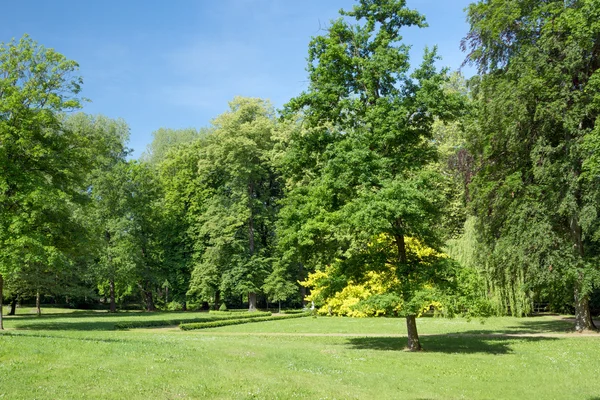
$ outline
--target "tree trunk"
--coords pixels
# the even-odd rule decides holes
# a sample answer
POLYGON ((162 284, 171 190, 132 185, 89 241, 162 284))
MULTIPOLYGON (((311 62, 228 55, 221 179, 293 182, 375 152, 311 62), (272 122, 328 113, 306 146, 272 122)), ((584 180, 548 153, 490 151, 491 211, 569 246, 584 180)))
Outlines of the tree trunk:
POLYGON ((279 300, 278 303, 278 313, 281 314, 281 300, 279 300))
MULTIPOLYGON (((574 287, 575 324, 575 330, 579 332, 590 330, 597 330, 592 319, 589 306, 589 295, 582 292, 583 280, 583 272, 579 272, 579 275, 574 287)), ((583 263, 584 251, 582 229, 576 216, 571 218, 570 227, 573 242, 576 250, 583 263)))
POLYGON ((110 313, 116 313, 116 309, 115 290, 115 285, 114 278, 111 278, 109 283, 110 289, 110 313))
POLYGON ((254 312, 257 311, 257 306, 256 301, 257 303, 257 298, 256 293, 252 292, 251 291, 248 295, 249 306, 249 310, 250 312, 254 312))
POLYGON ((36 293, 36 304, 37 316, 41 316, 41 299, 40 292, 39 289, 36 293))
POLYGON ((144 294, 145 294, 147 310, 148 312, 152 312, 155 311, 155 306, 154 306, 152 290, 145 290, 144 294))
POLYGON ((407 349, 412 352, 413 351, 420 351, 422 350, 419 339, 416 323, 416 315, 410 315, 406 317, 407 326, 408 342, 407 349))
POLYGON ((220 290, 216 290, 215 294, 214 303, 213 309, 215 310, 219 310, 220 308, 220 290))
POLYGON ((4 329, 3 324, 3 277, 1 273, 0 276, 0 330, 2 330, 4 329))
MULTIPOLYGON (((307 294, 306 291, 306 287, 301 285, 300 286, 300 292, 302 304, 302 308, 305 308, 307 303, 305 299, 307 294)), ((303 263, 299 263, 299 281, 303 281, 305 280, 303 263)))
POLYGON ((589 305, 589 296, 581 294, 581 289, 578 281, 575 288, 575 331, 581 332, 593 330, 597 329, 595 325, 591 316, 589 305))
POLYGON ((12 298, 11 303, 9 315, 13 316, 16 315, 16 308, 18 300, 18 296, 16 295, 12 298))

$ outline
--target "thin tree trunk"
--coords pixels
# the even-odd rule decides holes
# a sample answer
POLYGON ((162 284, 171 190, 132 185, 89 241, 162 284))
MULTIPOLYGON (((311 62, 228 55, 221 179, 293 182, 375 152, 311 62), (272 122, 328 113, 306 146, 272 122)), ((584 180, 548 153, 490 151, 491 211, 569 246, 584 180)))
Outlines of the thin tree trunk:
POLYGON ((37 316, 41 316, 41 299, 40 292, 41 291, 37 290, 36 295, 36 304, 37 316))
POLYGON ((281 314, 281 300, 279 300, 278 303, 278 313, 281 314))
POLYGON ((116 313, 116 309, 115 290, 115 285, 114 278, 111 278, 109 282, 110 292, 110 312, 112 313, 116 313))
MULTIPOLYGON (((305 308, 307 303, 305 299, 307 294, 306 291, 306 287, 302 285, 300 285, 300 292, 302 304, 302 308, 305 308)), ((299 263, 299 281, 303 281, 305 280, 303 263, 299 263)))
POLYGON ((251 291, 248 295, 249 305, 249 310, 250 312, 254 312, 257 311, 257 306, 256 301, 257 303, 257 298, 256 293, 252 292, 251 291))
POLYGON ((146 303, 148 312, 152 312, 155 311, 155 306, 154 306, 152 290, 145 290, 146 303))
POLYGON ((16 315, 16 308, 18 300, 18 296, 16 295, 12 298, 11 303, 9 315, 13 316, 16 315))
POLYGON ((213 305, 214 310, 219 310, 220 306, 220 290, 216 290, 215 294, 214 303, 214 307, 213 305))
POLYGON ((0 330, 4 330, 3 323, 3 277, 1 273, 0 275, 0 330))
POLYGON ((416 315, 410 315, 406 317, 408 337, 408 343, 407 347, 409 351, 420 351, 422 350, 419 339, 417 330, 416 319, 416 315))
MULTIPOLYGON (((418 333, 416 322, 416 315, 407 315, 406 317, 407 329, 408 345, 407 347, 409 351, 421 351, 422 349, 419 338, 418 333)), ((398 252, 398 259, 401 264, 405 264, 409 261, 407 259, 405 237, 401 234, 395 234, 395 240, 398 252)), ((402 226, 401 221, 397 221, 396 225, 400 230, 402 226)))

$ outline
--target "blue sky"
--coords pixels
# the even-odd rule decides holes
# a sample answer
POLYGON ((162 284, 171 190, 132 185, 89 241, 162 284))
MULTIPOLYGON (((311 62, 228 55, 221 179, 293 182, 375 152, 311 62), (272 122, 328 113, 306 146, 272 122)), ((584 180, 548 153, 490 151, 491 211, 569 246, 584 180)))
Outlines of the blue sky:
MULTIPOLYGON (((227 103, 236 95, 269 98, 277 108, 306 88, 305 59, 310 38, 321 33, 329 20, 337 18, 339 8, 350 9, 355 2, 348 0, 163 0, 42 1, 25 0, 5 2, 2 7, 3 20, 0 26, 0 43, 28 34, 39 43, 57 50, 80 64, 80 75, 84 78, 83 96, 92 100, 84 106, 84 112, 124 118, 131 128, 130 146, 137 158, 152 139, 152 132, 161 127, 178 128, 207 126, 213 118, 227 109, 227 103)), ((425 14, 430 27, 425 29, 409 28, 404 34, 404 41, 412 46, 412 63, 418 63, 424 47, 438 45, 443 65, 458 70, 464 58, 459 48, 460 39, 468 32, 463 9, 471 2, 466 0, 407 0, 408 6, 425 14)), ((472 70, 466 69, 463 73, 470 75, 472 70)))

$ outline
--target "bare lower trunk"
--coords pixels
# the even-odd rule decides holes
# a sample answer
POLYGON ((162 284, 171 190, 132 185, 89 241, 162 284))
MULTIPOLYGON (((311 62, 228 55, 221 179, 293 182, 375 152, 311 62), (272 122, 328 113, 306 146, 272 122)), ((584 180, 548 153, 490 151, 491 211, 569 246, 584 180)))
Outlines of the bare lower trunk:
POLYGON ((588 331, 597 329, 592 319, 589 306, 589 296, 581 294, 581 290, 579 286, 576 286, 575 291, 575 330, 579 332, 588 331))
MULTIPOLYGON (((306 307, 307 302, 305 298, 306 298, 307 293, 306 292, 306 287, 300 285, 300 292, 302 304, 302 308, 306 307)), ((303 263, 299 263, 299 268, 298 281, 304 281, 305 279, 304 268, 303 263)))
MULTIPOLYGON (((588 330, 596 330, 596 328, 591 317, 589 305, 589 295, 582 290, 584 277, 583 276, 583 272, 580 271, 576 283, 575 281, 574 295, 575 317, 576 321, 575 330, 581 332, 588 330)), ((577 216, 573 216, 570 221, 570 225, 573 243, 576 250, 582 261, 585 254, 584 250, 582 229, 579 223, 577 216)))
POLYGON ((111 278, 109 283, 110 289, 110 312, 112 313, 116 313, 116 309, 115 290, 115 286, 114 279, 111 278))
POLYGON ((41 299, 40 292, 39 289, 36 293, 36 306, 37 316, 41 316, 41 299))
POLYGON ((217 289, 215 293, 214 304, 213 309, 215 310, 219 310, 220 306, 220 291, 218 290, 217 289))
POLYGON ((2 330, 4 329, 3 324, 3 302, 2 304, 3 298, 3 277, 0 273, 0 330, 2 330))
POLYGON ((422 350, 419 339, 417 329, 416 323, 416 319, 415 315, 410 315, 406 317, 407 326, 408 342, 407 349, 410 351, 420 351, 422 350))
POLYGON ((146 304, 147 310, 148 312, 152 312, 155 311, 155 306, 153 301, 153 297, 152 290, 146 290, 144 294, 145 294, 146 304))
POLYGON ((249 306, 249 310, 250 312, 254 312, 257 311, 257 298, 256 293, 252 292, 251 291, 248 295, 249 306))
POLYGON ((16 308, 18 300, 18 296, 14 296, 11 301, 10 310, 9 315, 13 316, 16 315, 16 308))
POLYGON ((278 304, 278 313, 282 314, 281 313, 281 302, 279 299, 278 304))

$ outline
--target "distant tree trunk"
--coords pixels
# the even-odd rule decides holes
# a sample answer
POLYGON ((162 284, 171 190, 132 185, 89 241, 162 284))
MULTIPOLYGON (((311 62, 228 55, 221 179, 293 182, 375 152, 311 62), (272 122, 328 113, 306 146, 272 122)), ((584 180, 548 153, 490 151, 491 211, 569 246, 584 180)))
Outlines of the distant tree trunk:
MULTIPOLYGON (((407 330, 408 342, 408 347, 409 351, 420 351, 422 348, 420 344, 417 328, 415 315, 406 315, 407 330)), ((397 247, 398 253, 398 259, 401 264, 405 264, 409 261, 407 259, 405 237, 401 234, 396 234, 395 237, 395 242, 397 247)), ((397 220, 396 224, 397 228, 402 228, 402 222, 397 220)))
POLYGON ((278 311, 280 315, 281 313, 281 300, 279 300, 278 303, 278 311))
POLYGON ((3 323, 3 277, 1 273, 0 275, 0 330, 4 330, 3 323))
POLYGON ((220 290, 216 290, 215 294, 214 303, 213 309, 215 310, 219 310, 220 306, 220 301, 221 303, 220 296, 220 290))
POLYGON ((148 312, 152 312, 155 311, 155 306, 153 300, 153 295, 152 290, 145 290, 144 292, 146 301, 146 305, 147 309, 148 312))
POLYGON ((36 304, 37 316, 41 316, 41 297, 39 289, 38 289, 36 293, 36 304))
MULTIPOLYGON (((591 316, 589 305, 589 295, 583 292, 583 274, 580 272, 574 287, 575 325, 575 330, 579 332, 590 330, 596 330, 596 327, 591 316)), ((571 217, 570 226, 571 233, 575 248, 579 256, 583 261, 584 255, 584 249, 583 244, 582 229, 578 221, 577 217, 571 217)))
MULTIPOLYGON (((307 294, 306 291, 306 287, 301 285, 300 286, 300 292, 302 305, 303 309, 306 305, 306 301, 305 299, 307 294)), ((305 278, 304 273, 304 267, 303 263, 299 263, 299 281, 304 281, 305 278)))
POLYGON ((254 312, 257 311, 257 306, 256 301, 257 303, 257 298, 256 293, 252 292, 251 291, 248 295, 249 306, 249 310, 250 312, 254 312))
POLYGON ((10 311, 8 315, 14 316, 15 314, 16 316, 16 308, 18 300, 18 295, 14 295, 11 301, 10 311))
POLYGON ((116 313, 116 309, 115 290, 115 285, 114 278, 111 278, 109 282, 110 292, 110 313, 116 313))
POLYGON ((187 301, 184 300, 182 304, 182 311, 187 311, 187 301))

